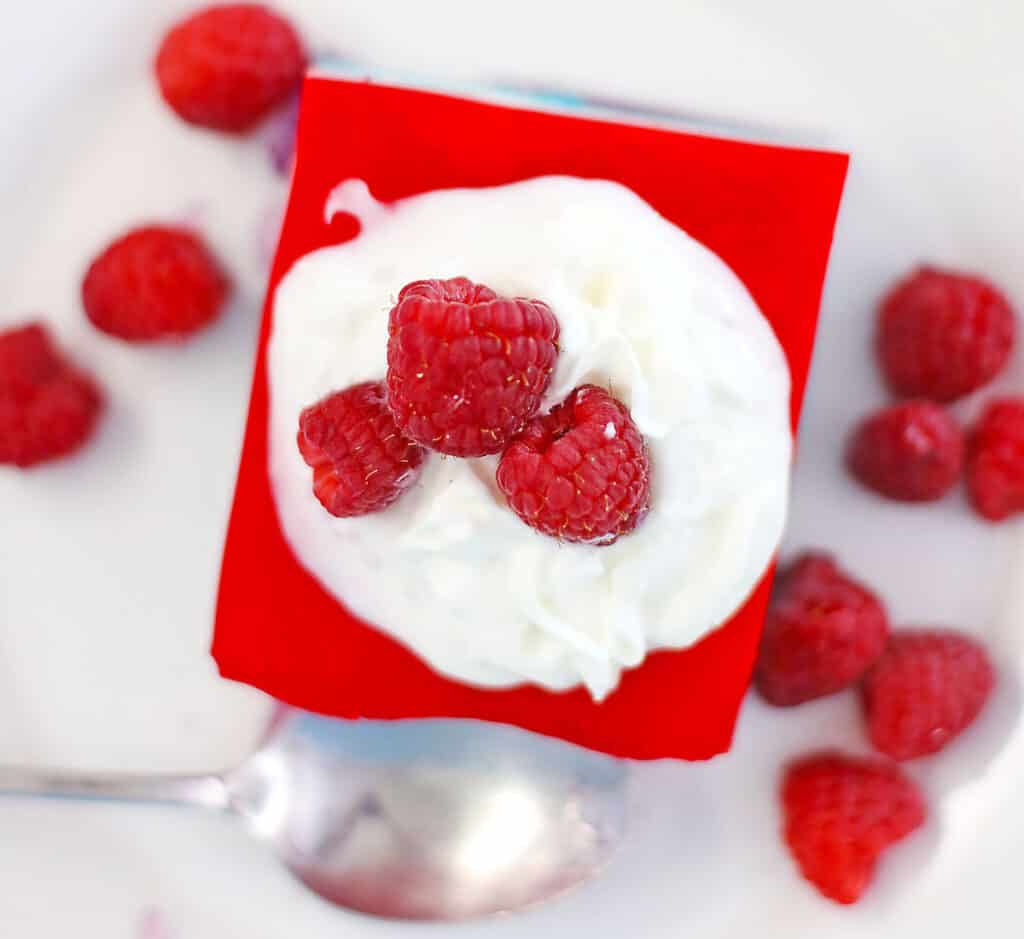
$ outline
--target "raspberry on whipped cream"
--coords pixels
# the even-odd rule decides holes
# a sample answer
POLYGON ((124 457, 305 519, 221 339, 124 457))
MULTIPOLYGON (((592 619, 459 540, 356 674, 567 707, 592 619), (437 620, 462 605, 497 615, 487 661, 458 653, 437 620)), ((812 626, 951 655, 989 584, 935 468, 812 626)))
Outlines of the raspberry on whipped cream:
POLYGON ((357 516, 387 509, 415 482, 426 454, 423 448, 400 433, 386 404, 385 390, 381 382, 365 382, 332 394, 303 410, 299 418, 298 447, 304 459, 313 470, 313 492, 329 514, 339 517, 357 516))
MULTIPOLYGON (((298 560, 353 613, 409 647, 436 670, 464 683, 497 688, 529 683, 558 691, 582 685, 600 700, 653 649, 688 647, 724 622, 741 606, 766 569, 780 538, 786 511, 791 452, 788 366, 777 339, 746 289, 725 263, 620 184, 567 177, 543 177, 500 187, 434 191, 382 207, 358 180, 346 181, 330 196, 328 209, 358 216, 362 231, 352 241, 315 251, 297 261, 275 290, 267 369, 270 388, 270 471, 281 526, 298 560), (496 479, 499 456, 427 459, 417 483, 387 510, 348 519, 329 516, 310 490, 309 470, 294 443, 301 410, 339 388, 379 379, 387 371, 388 315, 404 286, 426 274, 440 279, 464 277, 502 297, 541 298, 558 317, 558 358, 537 412, 545 415, 583 385, 611 390, 646 443, 652 469, 649 513, 635 529, 612 544, 568 544, 537 534, 510 510, 496 479)), ((623 428, 610 416, 594 429, 595 438, 612 442, 623 428)))
POLYGON ((532 420, 502 456, 497 468, 497 483, 518 516, 530 526, 559 540, 597 545, 608 544, 633 531, 650 509, 650 465, 646 444, 625 407, 604 390, 591 384, 575 389, 566 400, 541 417, 532 420))
POLYGON ((452 279, 415 281, 403 287, 389 318, 387 389, 389 402, 399 429, 422 445, 453 456, 472 457, 501 452, 526 421, 536 414, 551 379, 558 353, 558 322, 546 303, 536 300, 501 297, 490 288, 461 276, 452 279))

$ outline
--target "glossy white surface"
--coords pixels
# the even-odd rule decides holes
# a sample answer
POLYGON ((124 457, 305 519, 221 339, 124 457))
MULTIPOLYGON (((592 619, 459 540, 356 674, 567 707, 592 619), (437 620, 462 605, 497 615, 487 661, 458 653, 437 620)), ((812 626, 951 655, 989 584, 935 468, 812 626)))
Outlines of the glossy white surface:
MULTIPOLYGON (((538 80, 704 115, 818 131, 854 154, 801 443, 790 544, 826 543, 885 594, 898 622, 944 622, 988 636, 1002 668, 1003 686, 979 728, 944 757, 911 768, 933 797, 933 825, 884 865, 877 890, 853 911, 830 906, 799 881, 776 836, 774 774, 787 755, 824 744, 864 750, 851 695, 781 714, 749 701, 732 755, 708 765, 650 765, 633 774, 633 827, 605 878, 574 896, 523 917, 439 932, 468 939, 511 939, 548 933, 568 937, 820 937, 855 939, 1013 935, 1024 820, 1017 793, 1024 766, 1017 686, 1024 655, 1024 532, 1020 523, 993 530, 972 520, 959 494, 935 509, 894 508, 857 491, 837 469, 838 447, 849 423, 884 396, 867 354, 871 304, 891 277, 922 257, 990 272, 1024 307, 1024 198, 1016 156, 1024 151, 1019 96, 1024 77, 1019 48, 1024 12, 1014 0, 823 4, 795 1, 686 4, 641 0, 622 5, 526 0, 504 7, 446 0, 422 4, 292 0, 284 5, 332 25, 317 45, 431 76, 538 80)), ((128 350, 93 334, 80 320, 75 295, 78 274, 94 244, 141 212, 188 213, 192 182, 217 199, 221 175, 257 186, 252 198, 206 217, 222 251, 243 243, 264 205, 258 153, 180 130, 162 115, 143 70, 167 15, 187 3, 40 0, 19 8, 0 37, 0 108, 5 124, 0 180, 6 222, 0 229, 0 323, 44 309, 70 347, 105 376, 115 403, 98 445, 79 461, 0 485, 0 758, 116 768, 200 768, 227 761, 249 747, 265 714, 260 696, 217 682, 205 652, 216 567, 246 396, 259 290, 248 286, 222 325, 180 350, 128 350), (139 154, 111 191, 82 194, 82 179, 102 171, 115 139, 139 154), (164 127, 155 145, 141 132, 164 127)), ((401 937, 411 928, 350 917, 319 904, 228 824, 158 810, 0 803, 0 932, 23 939, 171 936, 179 939, 401 937)), ((1021 355, 1000 385, 1024 390, 1021 355)))

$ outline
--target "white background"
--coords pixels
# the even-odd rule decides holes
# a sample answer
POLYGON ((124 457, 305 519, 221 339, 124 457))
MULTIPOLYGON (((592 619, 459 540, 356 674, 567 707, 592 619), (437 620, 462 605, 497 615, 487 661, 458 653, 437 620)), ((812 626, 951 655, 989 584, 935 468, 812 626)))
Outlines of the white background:
MULTIPOLYGON (((871 499, 846 481, 837 466, 842 436, 859 413, 885 399, 867 354, 871 306, 891 277, 924 258, 990 273, 1024 307, 1023 59, 1024 9, 1015 0, 890 2, 515 2, 285 0, 317 47, 432 77, 538 81, 716 119, 765 125, 849 150, 854 158, 827 294, 801 450, 790 544, 826 544, 885 595, 897 623, 948 623, 986 636, 1000 662, 1003 684, 984 722, 949 754, 911 769, 933 798, 933 823, 890 858, 875 891, 854 911, 829 906, 799 881, 775 834, 774 776, 786 755, 828 743, 863 751, 852 695, 780 714, 749 702, 732 756, 706 766, 646 765, 635 772, 631 837, 601 882, 536 913, 484 925, 433 930, 443 936, 515 938, 541 934, 613 937, 878 937, 1013 936, 1024 820, 1017 795, 1024 768, 1017 688, 1024 643, 1024 533, 1019 523, 992 530, 971 518, 959 494, 937 509, 897 508, 871 499)), ((181 2, 39 0, 7 10, 0 38, 0 205, 0 324, 45 311, 64 342, 100 370, 118 397, 94 451, 73 463, 29 476, 0 473, 0 760, 112 769, 211 769, 242 756, 258 733, 267 706, 256 693, 219 683, 205 654, 216 573, 244 408, 258 297, 258 264, 239 272, 241 296, 226 321, 183 353, 120 349, 83 326, 74 293, 85 252, 140 211, 179 211, 189 185, 235 198, 240 179, 252 181, 250 197, 210 233, 229 250, 275 198, 258 153, 226 151, 217 139, 182 137, 180 160, 170 161, 142 139, 173 127, 145 79, 154 44, 181 2), (110 186, 86 186, 109 166, 119 168, 110 186)), ((147 908, 159 907, 169 934, 181 939, 399 937, 417 930, 346 916, 309 897, 231 823, 167 811, 4 802, 0 807, 0 934, 18 939, 118 939, 140 935, 147 908)), ((1024 391, 1024 355, 1002 385, 1024 391)))

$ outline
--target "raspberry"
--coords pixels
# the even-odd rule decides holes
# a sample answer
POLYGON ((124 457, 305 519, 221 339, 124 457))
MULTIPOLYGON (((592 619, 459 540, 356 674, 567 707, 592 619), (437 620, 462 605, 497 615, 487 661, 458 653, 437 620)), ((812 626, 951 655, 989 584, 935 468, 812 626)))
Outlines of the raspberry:
POLYGON ((857 902, 873 878, 878 858, 885 849, 904 838, 924 823, 927 814, 924 798, 914 783, 895 766, 871 760, 857 760, 837 754, 826 753, 807 757, 791 765, 785 773, 781 795, 785 819, 784 830, 785 839, 805 878, 816 886, 823 895, 842 904, 857 902))
POLYGON ((871 741, 879 751, 899 760, 910 759, 939 751, 973 722, 982 710, 994 686, 994 669, 984 649, 972 639, 952 631, 924 630, 902 632, 894 635, 886 651, 865 677, 862 687, 862 699, 871 741))
POLYGON ((400 433, 387 406, 385 389, 382 382, 365 382, 331 394, 303 411, 299 420, 298 447, 307 464, 313 468, 313 492, 328 512, 339 517, 351 517, 383 510, 392 504, 416 482, 427 452, 400 433))
POLYGON ((565 541, 607 545, 636 527, 649 510, 650 484, 650 464, 645 442, 625 406, 596 385, 582 385, 546 415, 533 419, 501 457, 497 471, 497 482, 513 510, 524 522, 541 532, 565 541))
POLYGON ((89 319, 102 331, 129 341, 147 341, 168 337, 183 337, 204 327, 218 315, 230 289, 228 278, 199 236, 185 229, 149 225, 133 230, 112 243, 92 263, 82 283, 83 304, 89 319))
POLYGON ((988 405, 969 440, 967 478, 970 499, 977 512, 990 521, 1000 521, 1016 513, 1024 512, 1024 398, 995 400, 988 405))
POLYGON ((474 457, 501 452, 537 411, 550 380, 558 354, 559 323, 547 305, 536 300, 502 298, 489 288, 462 278, 418 281, 405 286, 390 314, 387 383, 389 402, 399 427, 412 439, 439 452, 462 457, 474 457))
POLYGON ((938 500, 952 488, 961 475, 965 450, 962 431, 945 409, 931 402, 918 400, 883 409, 868 417, 855 429, 848 446, 847 463, 852 474, 867 487, 888 498, 901 501, 922 502, 938 500))
POLYGON ((877 340, 877 351, 885 377, 894 393, 910 397, 926 397, 942 402, 952 401, 983 386, 1002 370, 1009 358, 1014 343, 1015 320, 1013 311, 1004 295, 990 283, 979 277, 922 266, 894 286, 880 304, 877 340))
POLYGON ((889 624, 884 606, 871 591, 841 571, 830 555, 809 551, 780 574, 766 620, 755 676, 756 688, 767 701, 778 706, 791 706, 840 691, 857 681, 882 653, 889 635, 889 624))
POLYGON ((93 380, 63 357, 42 325, 34 323, 0 333, 0 462, 25 467, 70 454, 84 444, 92 434, 102 407, 102 395, 93 380))
POLYGON ((176 113, 187 122, 225 132, 240 133, 252 128, 289 97, 299 87, 306 64, 306 57, 301 40, 289 22, 260 4, 239 3, 212 6, 181 21, 167 33, 156 57, 155 70, 163 97, 176 113))

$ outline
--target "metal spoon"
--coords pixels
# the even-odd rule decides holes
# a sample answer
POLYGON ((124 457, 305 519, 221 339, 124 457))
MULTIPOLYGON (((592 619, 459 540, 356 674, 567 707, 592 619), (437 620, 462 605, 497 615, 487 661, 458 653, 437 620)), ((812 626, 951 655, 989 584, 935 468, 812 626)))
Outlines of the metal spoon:
POLYGON ((0 768, 0 794, 193 805, 240 815, 302 882, 330 903, 382 917, 423 920, 457 920, 514 910, 537 904, 595 876, 623 831, 625 769, 619 761, 509 727, 461 721, 346 722, 295 711, 286 711, 276 720, 264 746, 234 770, 218 775, 186 777, 83 775, 0 768))

